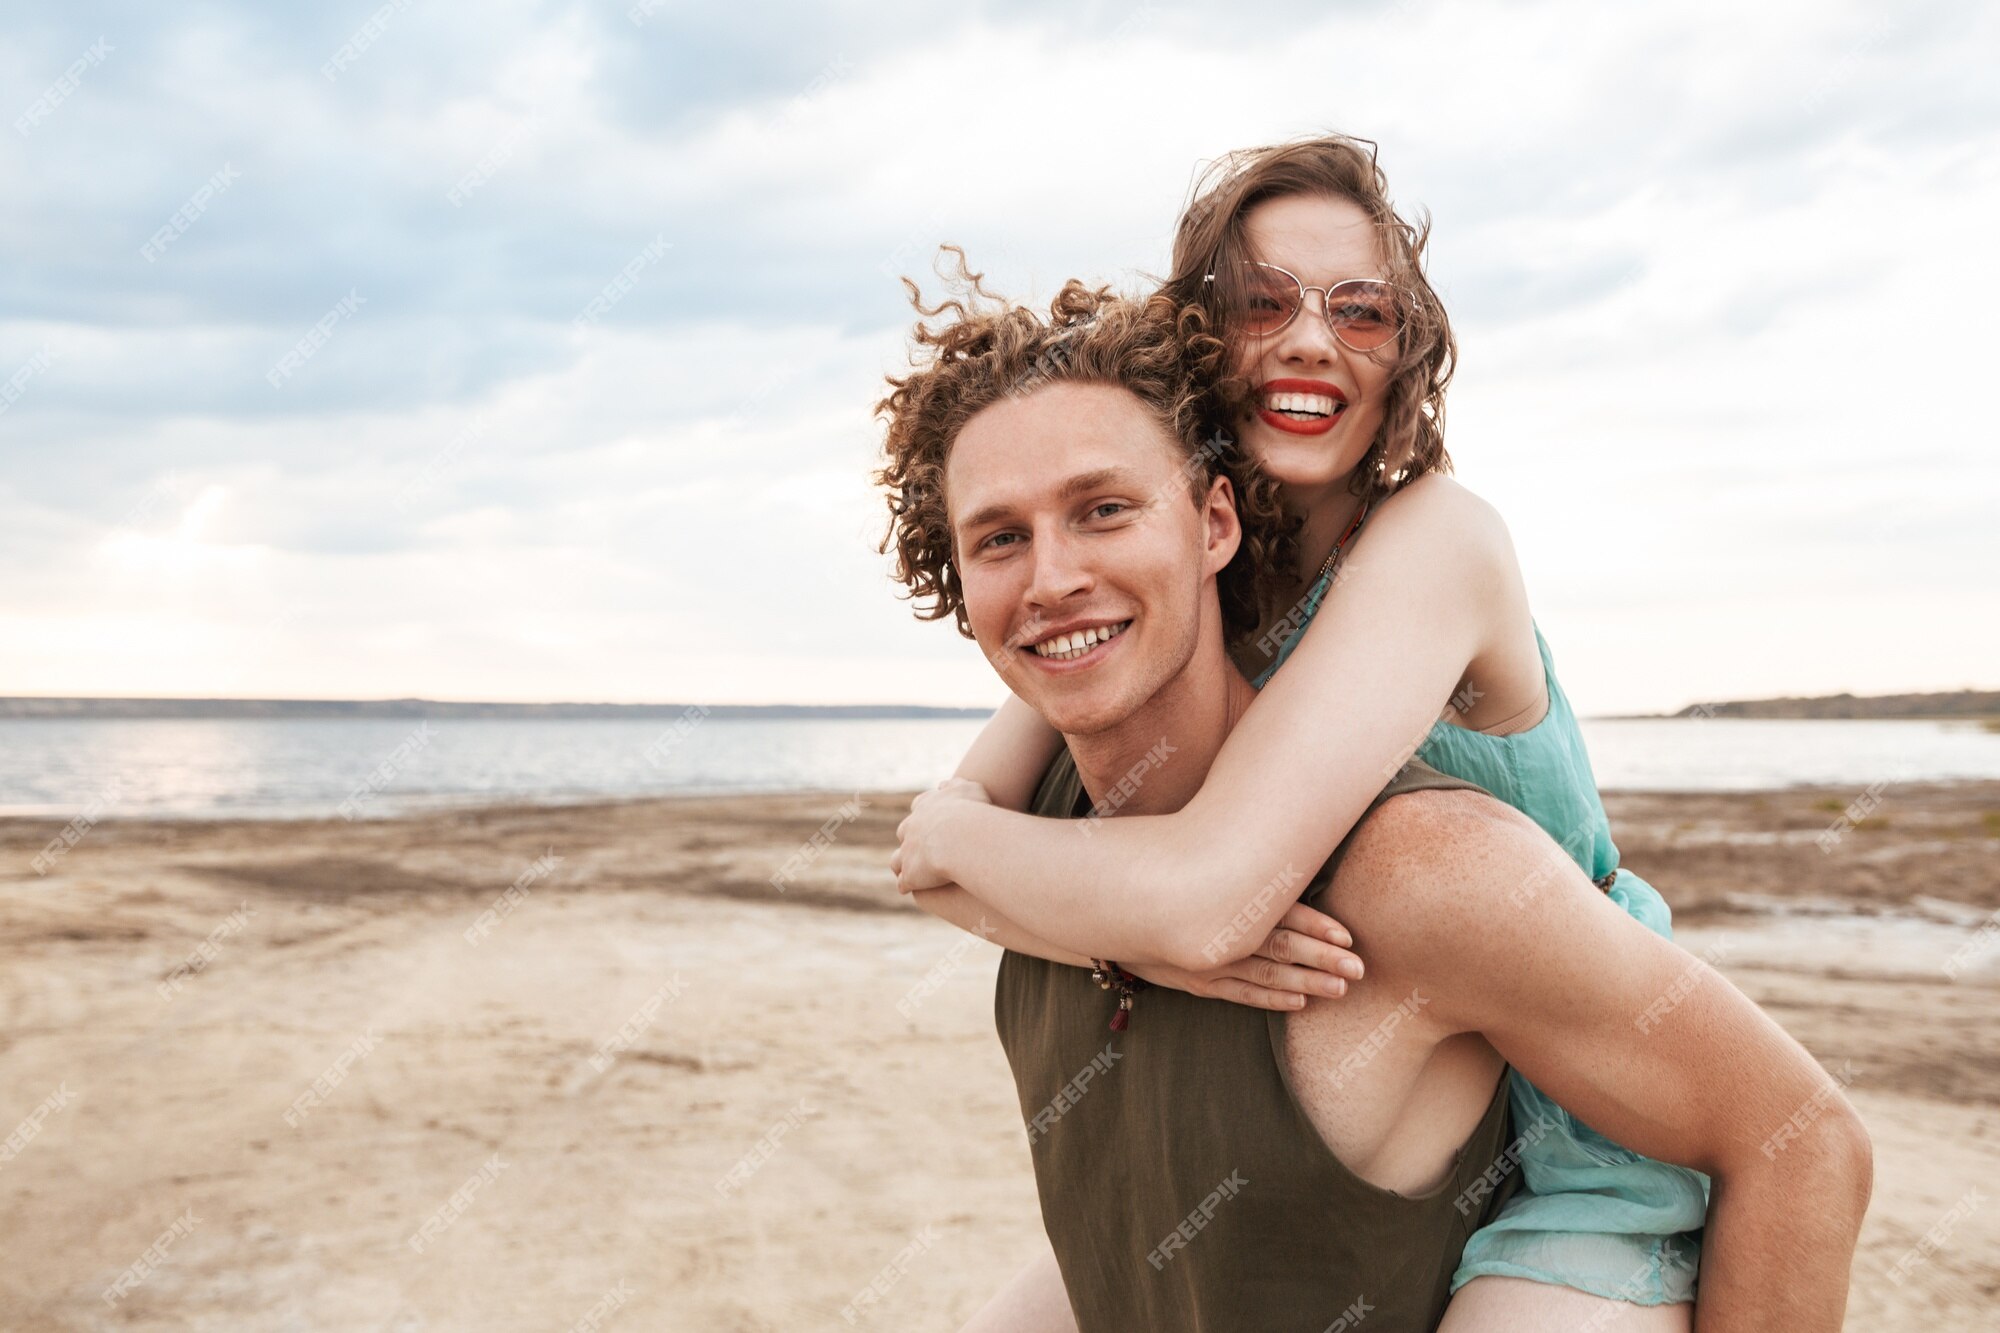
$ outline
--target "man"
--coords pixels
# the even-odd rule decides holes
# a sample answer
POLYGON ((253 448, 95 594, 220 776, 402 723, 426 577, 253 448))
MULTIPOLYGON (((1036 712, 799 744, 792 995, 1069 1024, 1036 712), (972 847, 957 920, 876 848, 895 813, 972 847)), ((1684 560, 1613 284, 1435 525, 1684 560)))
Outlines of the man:
MULTIPOLYGON (((1871 1170, 1860 1121, 1816 1062, 1718 974, 1618 911, 1534 822, 1470 785, 1413 764, 1397 775, 1317 876, 1272 890, 1327 903, 1367 954, 1366 978, 1293 1017, 1152 988, 1127 1013, 1087 971, 1017 951, 1040 943, 1004 918, 984 930, 1005 944, 995 1011, 1028 1127, 1045 1223, 1078 1329, 1431 1329, 1442 1318, 1459 1249, 1504 1199, 1510 1153, 1537 1127, 1506 1124, 1504 1072, 1510 1064, 1592 1126, 1633 1150, 1708 1173, 1714 1184, 1704 1243, 1701 1327, 1711 1329, 1838 1329, 1871 1170)), ((928 338, 940 355, 887 399, 902 575, 916 592, 941 592, 993 662, 1062 628, 1089 631, 1062 659, 1008 675, 1009 686, 1066 738, 1033 807, 1056 818, 1173 812, 1191 798, 1254 690, 1227 654, 1228 611, 1243 606, 1243 523, 1228 470, 1202 449, 1166 347, 1172 315, 1070 287, 1054 327, 1022 309, 972 314, 928 338)), ((929 890, 925 907, 964 924, 986 912, 959 889, 929 890)))

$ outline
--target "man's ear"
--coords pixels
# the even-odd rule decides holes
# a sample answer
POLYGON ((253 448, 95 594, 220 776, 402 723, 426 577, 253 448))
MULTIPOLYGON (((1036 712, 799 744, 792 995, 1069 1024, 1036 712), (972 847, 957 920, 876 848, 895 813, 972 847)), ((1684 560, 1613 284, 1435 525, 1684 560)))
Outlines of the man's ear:
POLYGON ((1242 531, 1231 483, 1227 476, 1218 475, 1212 481, 1205 497, 1203 515, 1206 535, 1205 558, 1206 573, 1213 575, 1224 569, 1234 557, 1241 543, 1242 531))

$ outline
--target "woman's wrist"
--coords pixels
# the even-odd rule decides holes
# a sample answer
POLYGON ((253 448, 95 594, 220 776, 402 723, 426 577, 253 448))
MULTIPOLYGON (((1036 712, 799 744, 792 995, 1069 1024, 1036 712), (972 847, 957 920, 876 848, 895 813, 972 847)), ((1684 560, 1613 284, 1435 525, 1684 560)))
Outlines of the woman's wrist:
POLYGON ((932 863, 950 882, 963 885, 960 876, 968 859, 963 854, 965 847, 978 835, 979 827, 977 822, 982 812, 992 813, 995 808, 986 802, 953 800, 945 805, 928 849, 932 863))

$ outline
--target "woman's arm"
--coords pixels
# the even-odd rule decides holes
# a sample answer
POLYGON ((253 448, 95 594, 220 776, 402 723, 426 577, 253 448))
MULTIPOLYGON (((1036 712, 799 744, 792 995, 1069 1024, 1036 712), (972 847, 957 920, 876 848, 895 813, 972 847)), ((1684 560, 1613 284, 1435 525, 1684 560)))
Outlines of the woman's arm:
POLYGON ((1125 963, 1207 968, 1253 953, 1295 898, 1300 876, 1310 876, 1354 826, 1377 792, 1418 747, 1481 653, 1529 623, 1525 594, 1505 526, 1492 508, 1447 478, 1426 476, 1381 506, 1296 650, 1227 737, 1197 795, 1175 815, 1107 817, 1082 839, 1068 821, 1040 820, 972 801, 932 800, 904 822, 900 877, 906 890, 955 882, 1001 913, 1036 924, 1036 933, 1064 948, 1125 963))
MULTIPOLYGON (((1193 972, 1158 962, 1131 966, 1145 980, 1198 995, 1266 1009, 1298 1010, 1309 996, 1337 997, 1345 993, 1347 981, 1363 975, 1359 961, 1351 952, 1352 936, 1330 916, 1296 903, 1250 957, 1230 960, 1218 967, 1193 972)), ((977 781, 968 775, 977 772, 1013 786, 1025 808, 1055 750, 1040 753, 1048 736, 1059 746, 1063 739, 1029 708, 1010 698, 1015 715, 1004 705, 981 733, 949 788, 977 781), (1037 767, 1030 776, 1018 759, 1026 748, 1035 751, 1037 767)), ((1045 940, 954 884, 913 893, 923 911, 1008 949, 1076 967, 1093 967, 1093 959, 1045 940)), ((989 799, 983 788, 974 799, 989 799)))
POLYGON ((1060 963, 1086 968, 1095 966, 1089 957, 1064 949, 1037 936, 1010 919, 983 904, 958 885, 918 891, 913 894, 919 907, 927 913, 1007 949, 1060 963))
POLYGON ((1012 693, 983 728, 954 773, 954 777, 979 783, 996 806, 1015 811, 1027 811, 1046 770, 1064 744, 1063 737, 1049 723, 1012 693))

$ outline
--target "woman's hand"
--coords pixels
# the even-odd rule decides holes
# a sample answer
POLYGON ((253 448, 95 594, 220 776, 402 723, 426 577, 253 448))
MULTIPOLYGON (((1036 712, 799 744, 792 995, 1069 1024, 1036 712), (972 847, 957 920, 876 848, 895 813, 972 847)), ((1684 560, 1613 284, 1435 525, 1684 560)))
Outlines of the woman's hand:
POLYGON ((1252 956, 1220 968, 1196 972, 1160 965, 1127 965, 1129 971, 1154 984, 1261 1009, 1287 1011, 1302 1009, 1308 998, 1344 996, 1349 980, 1359 980, 1364 973, 1360 958, 1351 951, 1352 936, 1337 920, 1301 903, 1290 906, 1278 925, 1252 956))
POLYGON ((932 790, 920 793, 913 799, 911 812, 898 827, 899 847, 890 859, 890 870, 897 876, 899 893, 906 893, 944 887, 953 883, 952 876, 943 871, 934 849, 940 845, 940 827, 952 803, 963 801, 991 802, 990 796, 982 784, 956 777, 943 780, 932 790))

